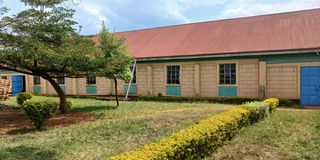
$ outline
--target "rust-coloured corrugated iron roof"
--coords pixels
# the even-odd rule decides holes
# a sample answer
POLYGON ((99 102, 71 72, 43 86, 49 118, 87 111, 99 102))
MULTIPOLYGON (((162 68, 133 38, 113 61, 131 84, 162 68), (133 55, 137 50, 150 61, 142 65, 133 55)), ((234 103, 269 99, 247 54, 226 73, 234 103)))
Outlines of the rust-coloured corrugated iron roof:
POLYGON ((130 54, 137 58, 145 58, 164 57, 218 54, 224 54, 253 52, 282 51, 308 49, 320 48, 320 9, 308 10, 259 16, 212 21, 163 27, 123 32, 118 32, 117 34, 126 36, 126 41, 130 54))

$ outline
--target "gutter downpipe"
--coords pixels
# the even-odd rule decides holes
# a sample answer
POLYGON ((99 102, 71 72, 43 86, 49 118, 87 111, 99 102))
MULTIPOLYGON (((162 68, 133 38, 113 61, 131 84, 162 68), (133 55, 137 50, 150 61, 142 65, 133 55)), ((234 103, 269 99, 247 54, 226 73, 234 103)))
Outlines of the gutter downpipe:
MULTIPOLYGON (((132 83, 133 77, 132 77, 129 82, 126 94, 124 101, 126 101, 127 100, 130 89, 132 83)), ((132 73, 133 75, 136 67, 136 64, 137 60, 135 58, 134 63, 132 70, 132 73)))

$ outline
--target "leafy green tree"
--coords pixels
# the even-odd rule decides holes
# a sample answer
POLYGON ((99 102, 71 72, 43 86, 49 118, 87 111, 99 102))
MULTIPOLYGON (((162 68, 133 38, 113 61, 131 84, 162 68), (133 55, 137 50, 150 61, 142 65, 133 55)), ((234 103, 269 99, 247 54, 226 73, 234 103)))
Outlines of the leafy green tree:
POLYGON ((60 99, 60 110, 64 113, 68 111, 66 97, 64 92, 57 82, 55 78, 67 77, 74 78, 83 77, 101 68, 101 59, 103 55, 97 49, 94 45, 94 41, 81 37, 74 27, 77 23, 72 20, 75 11, 64 7, 60 4, 66 0, 21 0, 28 8, 15 15, 9 16, 5 16, 0 19, 0 69, 14 71, 30 75, 40 76, 49 82, 58 94, 60 99))
POLYGON ((117 106, 119 106, 118 94, 117 89, 117 79, 124 80, 130 80, 133 76, 130 70, 130 67, 132 64, 133 59, 132 58, 128 53, 126 45, 124 43, 126 38, 122 36, 118 36, 114 33, 109 32, 103 22, 102 27, 102 28, 99 35, 100 41, 100 48, 104 55, 104 61, 106 61, 104 68, 101 69, 99 74, 110 79, 114 80, 115 91, 117 106))

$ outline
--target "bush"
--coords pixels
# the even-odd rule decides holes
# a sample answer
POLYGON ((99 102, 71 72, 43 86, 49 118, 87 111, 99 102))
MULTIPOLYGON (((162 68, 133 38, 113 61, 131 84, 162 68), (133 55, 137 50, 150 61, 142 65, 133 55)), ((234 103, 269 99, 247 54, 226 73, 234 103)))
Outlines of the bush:
MULTIPOLYGON (((260 101, 262 101, 263 100, 259 98, 247 97, 179 97, 161 96, 141 96, 136 99, 138 100, 145 101, 149 101, 168 102, 182 102, 191 103, 195 102, 212 103, 232 104, 239 104, 237 105, 243 104, 247 102, 260 101)), ((294 106, 295 105, 299 103, 299 101, 298 100, 284 99, 278 99, 279 101, 279 106, 286 107, 294 106)))
POLYGON ((246 102, 258 101, 262 99, 257 98, 245 97, 179 97, 161 96, 141 96, 137 98, 137 100, 146 101, 150 101, 169 102, 182 102, 191 103, 195 102, 214 103, 233 104, 242 104, 246 102))
POLYGON ((279 100, 276 98, 269 98, 263 101, 267 103, 268 103, 270 107, 270 112, 271 112, 276 109, 279 105, 279 100))
POLYGON ((73 104, 71 101, 67 101, 67 106, 68 110, 70 110, 73 104))
POLYGON ((230 140, 239 130, 241 128, 247 125, 262 119, 268 115, 269 109, 269 105, 264 102, 254 102, 248 103, 217 115, 207 119, 203 120, 196 124, 190 126, 166 138, 160 140, 153 143, 147 144, 140 148, 135 149, 135 150, 123 153, 117 156, 110 157, 109 160, 117 160, 138 159, 142 160, 153 159, 198 159, 202 158, 208 154, 212 152, 220 146, 226 141, 230 140))
POLYGON ((32 94, 27 92, 24 92, 20 93, 16 95, 17 102, 20 106, 21 105, 26 101, 32 98, 32 94))
POLYGON ((41 129, 42 126, 46 123, 48 119, 56 113, 59 107, 59 103, 50 101, 42 101, 36 102, 32 101, 28 101, 24 103, 23 104, 22 106, 31 122, 33 123, 36 128, 37 129, 41 129))
POLYGON ((268 103, 263 102, 259 101, 255 101, 255 102, 246 103, 240 106, 243 108, 248 109, 246 110, 250 111, 250 123, 254 123, 259 121, 265 118, 269 115, 270 109, 270 107, 268 103))

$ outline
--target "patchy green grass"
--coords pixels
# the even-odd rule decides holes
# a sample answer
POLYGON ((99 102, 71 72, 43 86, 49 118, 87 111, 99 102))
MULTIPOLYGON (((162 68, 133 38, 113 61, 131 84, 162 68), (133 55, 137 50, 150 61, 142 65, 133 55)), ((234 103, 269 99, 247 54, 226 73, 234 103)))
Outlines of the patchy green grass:
POLYGON ((209 157, 206 159, 229 159, 233 160, 244 159, 248 160, 267 159, 279 159, 296 160, 305 159, 320 160, 320 110, 308 110, 286 109, 280 109, 275 113, 273 114, 265 120, 248 127, 244 128, 240 131, 240 134, 209 157))
MULTIPOLYGON (((27 160, 40 159, 102 159, 109 156, 117 154, 121 152, 133 149, 143 144, 151 142, 166 136, 200 120, 214 115, 230 109, 232 105, 211 104, 191 103, 173 103, 151 102, 122 102, 120 107, 115 107, 115 102, 98 101, 93 99, 70 99, 73 103, 73 111, 90 112, 96 113, 99 117, 98 121, 82 123, 62 128, 49 129, 46 131, 27 133, 22 135, 6 136, 0 137, 0 159, 23 159, 27 160)), ((57 100, 57 98, 36 96, 35 99, 40 100, 52 99, 57 100)), ((11 98, 8 102, 4 102, 8 105, 15 105, 15 99, 11 98)))

